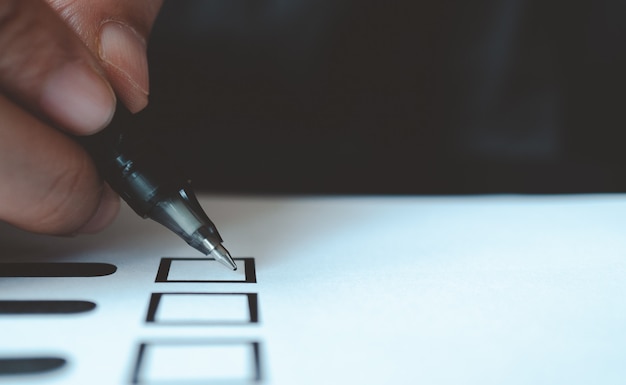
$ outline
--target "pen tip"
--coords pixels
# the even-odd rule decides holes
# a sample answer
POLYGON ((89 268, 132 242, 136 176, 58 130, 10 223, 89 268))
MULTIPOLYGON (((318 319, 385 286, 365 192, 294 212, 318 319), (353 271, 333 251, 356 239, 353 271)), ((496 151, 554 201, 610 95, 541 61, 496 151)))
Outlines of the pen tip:
POLYGON ((234 271, 237 271, 237 266, 229 252, 220 244, 213 249, 209 255, 215 258, 216 260, 234 271))

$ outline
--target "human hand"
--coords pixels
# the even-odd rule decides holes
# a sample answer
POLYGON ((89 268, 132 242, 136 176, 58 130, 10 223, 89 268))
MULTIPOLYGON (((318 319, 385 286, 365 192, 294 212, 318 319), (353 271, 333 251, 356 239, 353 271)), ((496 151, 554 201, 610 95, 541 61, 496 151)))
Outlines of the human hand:
POLYGON ((114 219, 119 209, 119 197, 100 179, 88 154, 67 135, 88 135, 98 132, 109 123, 114 113, 117 96, 131 112, 141 111, 148 103, 148 71, 146 55, 146 40, 161 5, 162 0, 0 0, 0 124, 0 219, 28 231, 53 234, 69 234, 77 232, 95 232, 105 227, 114 219))

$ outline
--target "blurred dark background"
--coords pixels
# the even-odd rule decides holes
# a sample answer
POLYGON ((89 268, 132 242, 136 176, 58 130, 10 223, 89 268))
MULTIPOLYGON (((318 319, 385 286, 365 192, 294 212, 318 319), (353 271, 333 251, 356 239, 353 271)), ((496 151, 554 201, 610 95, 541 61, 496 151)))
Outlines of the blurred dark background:
POLYGON ((245 193, 373 193, 434 194, 513 192, 534 193, 625 191, 626 130, 626 1, 497 0, 451 4, 439 1, 399 2, 339 0, 167 0, 150 40, 151 104, 133 123, 146 126, 176 155, 197 186, 206 191, 245 193))

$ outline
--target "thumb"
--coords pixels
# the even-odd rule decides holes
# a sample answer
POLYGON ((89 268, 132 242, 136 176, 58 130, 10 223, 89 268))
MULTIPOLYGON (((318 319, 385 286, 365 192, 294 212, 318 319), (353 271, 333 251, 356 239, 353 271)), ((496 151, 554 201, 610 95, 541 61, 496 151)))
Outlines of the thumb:
POLYGON ((149 80, 147 56, 147 39, 162 3, 160 0, 47 0, 51 5, 82 40, 98 59, 118 97, 131 112, 138 112, 148 104, 149 80))

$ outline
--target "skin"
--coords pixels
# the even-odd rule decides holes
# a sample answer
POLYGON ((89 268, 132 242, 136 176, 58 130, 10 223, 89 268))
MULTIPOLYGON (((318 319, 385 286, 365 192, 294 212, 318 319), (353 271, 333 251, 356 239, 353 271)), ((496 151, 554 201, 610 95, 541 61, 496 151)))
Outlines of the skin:
POLYGON ((0 220, 29 231, 50 234, 96 233, 113 221, 119 209, 119 198, 99 177, 88 154, 66 135, 90 135, 106 127, 113 115, 117 98, 133 113, 142 110, 148 103, 148 70, 146 56, 146 42, 162 0, 0 0, 0 124, 0 220))

